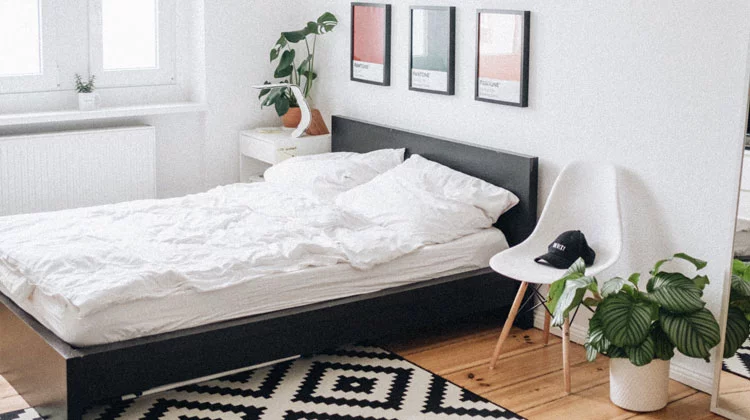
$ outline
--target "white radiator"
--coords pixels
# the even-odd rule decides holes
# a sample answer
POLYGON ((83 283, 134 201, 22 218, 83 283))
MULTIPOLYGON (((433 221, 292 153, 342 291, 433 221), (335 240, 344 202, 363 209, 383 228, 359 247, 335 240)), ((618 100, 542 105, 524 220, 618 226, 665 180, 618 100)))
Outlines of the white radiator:
POLYGON ((89 206, 155 197, 155 130, 150 125, 96 130, 62 132, 17 136, 0 136, 0 215, 48 211, 89 206))

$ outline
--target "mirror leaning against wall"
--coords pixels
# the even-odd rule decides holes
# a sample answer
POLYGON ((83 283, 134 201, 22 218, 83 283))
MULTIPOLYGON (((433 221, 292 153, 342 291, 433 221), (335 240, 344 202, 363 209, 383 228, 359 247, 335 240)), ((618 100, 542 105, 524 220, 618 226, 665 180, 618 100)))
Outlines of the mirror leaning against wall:
POLYGON ((734 237, 732 273, 730 282, 725 289, 729 292, 723 303, 721 322, 725 323, 726 333, 724 337, 723 349, 719 355, 716 370, 717 380, 713 395, 712 410, 716 413, 731 419, 750 419, 750 111, 748 111, 748 121, 741 176, 737 217, 734 237))

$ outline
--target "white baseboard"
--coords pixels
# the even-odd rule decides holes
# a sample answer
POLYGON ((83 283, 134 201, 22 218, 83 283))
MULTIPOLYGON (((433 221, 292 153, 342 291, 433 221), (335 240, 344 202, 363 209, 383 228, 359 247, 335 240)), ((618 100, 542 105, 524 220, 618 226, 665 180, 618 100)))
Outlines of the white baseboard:
MULTIPOLYGON (((692 369, 686 367, 674 360, 672 360, 670 371, 670 378, 691 387, 710 394, 712 393, 713 385, 713 380, 712 376, 701 374, 696 372, 692 369)), ((588 327, 588 323, 584 321, 580 321, 572 324, 570 329, 571 341, 582 345, 586 340, 588 327)), ((534 325, 536 328, 543 329, 544 323, 544 313, 542 308, 535 310, 534 317, 534 325)), ((561 337, 561 330, 553 326, 551 333, 561 337)))
POLYGON ((713 380, 712 376, 701 374, 694 371, 693 369, 687 368, 678 363, 674 360, 672 360, 670 371, 670 378, 674 380, 696 389, 709 394, 713 394, 713 380))

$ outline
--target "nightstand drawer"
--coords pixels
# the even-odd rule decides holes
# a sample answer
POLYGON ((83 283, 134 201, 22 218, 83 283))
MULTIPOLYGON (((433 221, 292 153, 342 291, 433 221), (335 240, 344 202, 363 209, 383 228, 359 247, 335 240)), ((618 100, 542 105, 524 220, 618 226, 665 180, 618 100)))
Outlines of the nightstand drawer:
POLYGON ((277 163, 276 150, 277 148, 275 142, 269 142, 253 137, 245 135, 242 135, 240 146, 240 151, 243 156, 249 157, 268 163, 277 163))

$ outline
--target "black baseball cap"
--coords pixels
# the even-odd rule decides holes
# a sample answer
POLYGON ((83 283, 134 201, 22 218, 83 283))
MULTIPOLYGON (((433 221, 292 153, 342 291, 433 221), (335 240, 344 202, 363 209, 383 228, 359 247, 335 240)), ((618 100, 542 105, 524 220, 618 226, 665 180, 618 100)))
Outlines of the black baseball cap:
POLYGON ((577 230, 571 230, 560 234, 548 247, 548 253, 535 258, 535 262, 548 265, 560 269, 567 269, 579 258, 583 258, 586 265, 589 266, 593 264, 595 259, 595 254, 594 250, 590 248, 583 233, 577 230))

